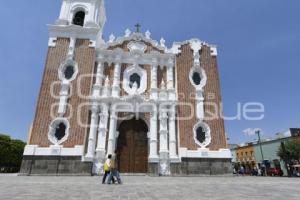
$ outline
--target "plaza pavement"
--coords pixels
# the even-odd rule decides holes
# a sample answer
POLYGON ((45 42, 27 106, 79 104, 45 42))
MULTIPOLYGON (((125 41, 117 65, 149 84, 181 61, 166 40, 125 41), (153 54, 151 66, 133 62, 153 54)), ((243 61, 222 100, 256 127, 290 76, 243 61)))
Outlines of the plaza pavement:
POLYGON ((169 199, 174 200, 197 200, 224 199, 229 200, 240 199, 253 199, 257 200, 264 199, 270 199, 287 200, 300 199, 300 179, 296 178, 257 177, 159 177, 137 176, 122 176, 124 185, 101 185, 101 177, 50 177, 42 176, 22 177, 14 175, 0 175, 0 200, 99 200, 109 200, 114 199, 123 200, 150 200, 158 199, 165 200, 169 199))

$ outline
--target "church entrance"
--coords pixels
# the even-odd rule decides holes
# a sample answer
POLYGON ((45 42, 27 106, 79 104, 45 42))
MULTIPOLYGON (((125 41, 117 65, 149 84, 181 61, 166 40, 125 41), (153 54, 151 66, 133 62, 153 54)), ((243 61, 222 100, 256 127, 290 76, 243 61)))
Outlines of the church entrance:
POLYGON ((148 169, 148 140, 147 136, 148 130, 147 124, 142 120, 138 120, 134 119, 123 121, 120 125, 119 130, 119 136, 117 146, 118 165, 121 173, 147 173, 148 169))

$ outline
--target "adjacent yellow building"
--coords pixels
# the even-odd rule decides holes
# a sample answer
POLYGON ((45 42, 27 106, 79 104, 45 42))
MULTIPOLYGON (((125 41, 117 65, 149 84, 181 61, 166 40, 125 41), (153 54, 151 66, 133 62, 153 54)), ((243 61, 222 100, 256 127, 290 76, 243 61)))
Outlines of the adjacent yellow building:
POLYGON ((254 148, 252 143, 251 143, 248 144, 242 145, 237 147, 236 150, 236 167, 239 168, 242 166, 244 167, 246 173, 250 173, 252 169, 256 166, 254 148))

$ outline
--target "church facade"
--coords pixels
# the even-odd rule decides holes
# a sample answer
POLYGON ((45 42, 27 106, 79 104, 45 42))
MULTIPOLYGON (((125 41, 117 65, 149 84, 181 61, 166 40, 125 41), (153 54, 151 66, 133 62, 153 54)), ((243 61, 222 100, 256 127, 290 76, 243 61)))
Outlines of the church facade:
POLYGON ((181 175, 226 174, 231 172, 231 154, 227 144, 221 106, 221 96, 217 62, 217 47, 197 39, 193 39, 181 42, 174 42, 172 47, 168 48, 163 39, 156 41, 152 39, 149 31, 141 34, 138 24, 135 33, 127 29, 122 37, 110 36, 107 42, 101 38, 106 19, 104 0, 63 0, 59 18, 53 25, 49 25, 49 48, 34 120, 29 138, 29 143, 25 148, 20 174, 28 175, 37 174, 63 175, 68 174, 89 175, 102 173, 104 161, 109 154, 116 155, 120 173, 145 173, 153 175, 181 175))

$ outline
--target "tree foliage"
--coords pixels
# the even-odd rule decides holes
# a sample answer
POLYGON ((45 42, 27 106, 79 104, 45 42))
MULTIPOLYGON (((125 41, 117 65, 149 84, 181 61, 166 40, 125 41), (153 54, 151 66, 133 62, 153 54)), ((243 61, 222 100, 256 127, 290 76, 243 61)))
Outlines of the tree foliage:
POLYGON ((26 145, 23 141, 19 140, 15 140, 10 138, 10 136, 0 134, 0 168, 19 168, 21 164, 22 160, 23 153, 25 145, 26 145))
POLYGON ((277 154, 281 159, 285 160, 289 159, 300 160, 300 143, 299 141, 291 140, 289 141, 288 141, 282 145, 280 147, 277 153, 277 154))

